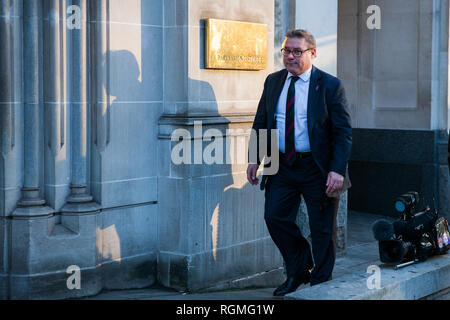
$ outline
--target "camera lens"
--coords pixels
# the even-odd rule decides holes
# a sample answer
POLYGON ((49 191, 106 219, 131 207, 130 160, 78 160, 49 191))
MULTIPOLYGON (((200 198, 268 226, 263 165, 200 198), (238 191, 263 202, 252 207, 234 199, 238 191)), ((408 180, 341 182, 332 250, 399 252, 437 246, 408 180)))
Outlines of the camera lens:
POLYGON ((405 208, 405 204, 401 201, 397 200, 395 203, 395 207, 396 211, 401 212, 399 213, 403 213, 404 212, 406 207, 405 208))

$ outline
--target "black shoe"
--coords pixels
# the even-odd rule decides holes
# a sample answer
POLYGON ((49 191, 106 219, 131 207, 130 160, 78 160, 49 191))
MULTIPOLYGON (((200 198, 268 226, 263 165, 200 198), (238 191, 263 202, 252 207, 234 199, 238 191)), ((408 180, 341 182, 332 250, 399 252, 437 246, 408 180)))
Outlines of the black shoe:
POLYGON ((283 296, 288 293, 295 291, 301 284, 305 284, 309 282, 310 280, 310 273, 311 272, 307 271, 298 276, 288 277, 286 281, 279 287, 274 291, 273 295, 276 296, 283 296))

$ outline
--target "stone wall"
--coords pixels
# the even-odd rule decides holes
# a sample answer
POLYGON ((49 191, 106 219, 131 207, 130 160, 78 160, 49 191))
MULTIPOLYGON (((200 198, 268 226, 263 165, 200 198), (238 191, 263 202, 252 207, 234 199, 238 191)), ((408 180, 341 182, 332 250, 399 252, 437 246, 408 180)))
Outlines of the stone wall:
POLYGON ((195 1, 167 1, 166 6, 177 13, 176 19, 165 19, 165 47, 170 49, 166 54, 165 66, 164 113, 159 122, 160 172, 158 193, 159 205, 158 227, 160 251, 158 265, 158 279, 164 285, 181 289, 193 290, 240 286, 238 279, 260 274, 254 284, 275 284, 279 282, 281 273, 265 273, 282 267, 281 257, 267 232, 264 221, 264 195, 258 188, 250 186, 246 179, 246 159, 238 163, 238 155, 246 155, 246 148, 232 152, 230 144, 238 146, 238 140, 246 141, 267 74, 273 71, 274 23, 274 1, 248 1, 244 4, 236 0, 219 2, 199 0, 195 1), (204 22, 205 18, 212 18, 268 24, 268 65, 266 70, 258 71, 224 70, 210 70, 204 68, 204 45, 205 37, 204 22), (186 142, 192 146, 192 164, 177 165, 171 162, 171 151, 178 142, 170 140, 173 132, 178 129, 186 130, 186 142), (204 133, 215 131, 215 141, 222 144, 223 164, 206 164, 201 154, 211 142, 207 140, 201 141, 204 133), (193 147, 200 142, 200 155, 193 147), (178 74, 174 80, 167 75, 178 74), (234 161, 226 163, 226 157, 234 161), (196 129, 196 123, 202 126, 196 129))
POLYGON ((449 216, 448 199, 449 192, 448 169, 445 160, 449 127, 448 114, 448 73, 449 1, 411 1, 405 0, 377 1, 376 5, 380 8, 380 29, 368 29, 367 22, 372 13, 367 13, 367 9, 374 1, 341 0, 338 7, 338 76, 343 80, 352 113, 354 143, 349 168, 353 186, 349 194, 349 209, 387 215, 394 215, 393 202, 398 195, 408 191, 419 191, 431 207, 436 206, 444 216, 449 216))
MULTIPOLYGON (((0 0, 0 33, 3 41, 0 50, 0 269, 0 298, 23 299, 61 298, 93 295, 104 289, 142 288, 158 282, 182 290, 242 287, 249 285, 278 285, 283 279, 282 258, 267 232, 263 217, 264 193, 246 182, 246 148, 236 149, 248 137, 266 76, 282 67, 273 47, 280 46, 280 30, 295 25, 295 0, 277 2, 281 13, 275 14, 274 0, 226 1, 194 0, 45 0, 38 1, 0 0), (204 68, 204 22, 206 17, 268 24, 268 67, 262 71, 210 70, 204 68), (200 164, 178 165, 172 162, 172 149, 178 144, 170 138, 176 129, 184 129, 185 142, 194 145, 200 142, 202 150, 208 149, 212 141, 203 138, 203 133, 213 134, 217 142, 223 142, 223 157, 235 159, 234 163, 206 165, 201 153, 191 153, 192 159, 200 159, 200 164), (67 287, 67 268, 74 265, 80 268, 81 288, 73 291, 67 287), (73 28, 74 16, 78 11, 80 26, 73 28), (289 21, 274 21, 288 16, 289 21), (198 132, 197 125, 200 121, 203 127, 198 132)), ((338 220, 340 254, 345 248, 345 196, 338 220)), ((307 236, 307 226, 299 215, 299 223, 307 236)))
POLYGON ((427 205, 438 210, 440 215, 449 218, 449 187, 448 178, 447 147, 448 135, 446 131, 415 130, 373 129, 354 129, 354 143, 349 165, 353 186, 349 192, 349 210, 372 213, 386 216, 399 217, 394 208, 395 199, 402 194, 411 191, 418 191, 420 196, 418 211, 427 205))
POLYGON ((6 44, 0 49, 1 69, 0 111, 2 156, 0 162, 1 267, 0 272, 2 297, 28 299, 72 297, 94 294, 105 288, 143 287, 155 283, 157 255, 157 123, 163 108, 162 82, 163 0, 143 1, 93 1, 79 0, 19 1, 1 0, 0 31, 6 44), (81 269, 81 290, 69 290, 65 282, 69 276, 66 271, 73 264, 81 269), (79 7, 79 28, 69 28, 70 17, 74 15, 70 5, 79 7))

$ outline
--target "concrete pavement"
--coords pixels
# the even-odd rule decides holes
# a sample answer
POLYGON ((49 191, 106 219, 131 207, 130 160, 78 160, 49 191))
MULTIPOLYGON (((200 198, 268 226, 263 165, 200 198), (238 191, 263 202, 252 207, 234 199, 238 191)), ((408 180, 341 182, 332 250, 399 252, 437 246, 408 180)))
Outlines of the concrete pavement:
POLYGON ((297 291, 283 298, 273 297, 272 293, 275 288, 271 287, 265 288, 254 288, 242 290, 227 290, 211 292, 185 293, 157 285, 143 289, 104 291, 95 296, 83 298, 87 300, 220 300, 249 300, 320 299, 402 299, 402 294, 405 299, 425 299, 438 300, 450 298, 450 284, 445 284, 448 280, 446 268, 450 268, 450 254, 434 257, 424 262, 398 270, 394 270, 390 267, 381 264, 379 260, 378 245, 372 235, 371 226, 374 221, 380 218, 395 220, 392 218, 363 213, 349 211, 348 218, 347 252, 344 256, 337 258, 333 274, 333 280, 317 286, 302 285, 297 291), (369 290, 365 284, 372 273, 368 272, 368 267, 373 265, 382 267, 382 289, 369 290), (444 277, 445 281, 436 286, 425 289, 421 286, 432 283, 439 283, 444 277), (416 292, 427 293, 418 297, 416 292), (389 273, 389 279, 383 275, 389 273), (417 287, 415 292, 412 284, 417 287), (439 287, 440 289, 429 293, 439 287), (405 290, 411 294, 406 295, 405 290))

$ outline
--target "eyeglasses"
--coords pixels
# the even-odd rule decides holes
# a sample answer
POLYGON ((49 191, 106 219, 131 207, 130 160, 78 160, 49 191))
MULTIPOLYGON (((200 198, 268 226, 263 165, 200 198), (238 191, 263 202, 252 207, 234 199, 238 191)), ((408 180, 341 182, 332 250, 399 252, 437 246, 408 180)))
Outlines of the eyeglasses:
POLYGON ((285 48, 282 48, 281 51, 283 55, 287 56, 292 53, 294 57, 298 57, 302 56, 303 53, 309 50, 313 49, 314 48, 309 48, 302 51, 303 50, 297 49, 293 49, 293 50, 285 48))

